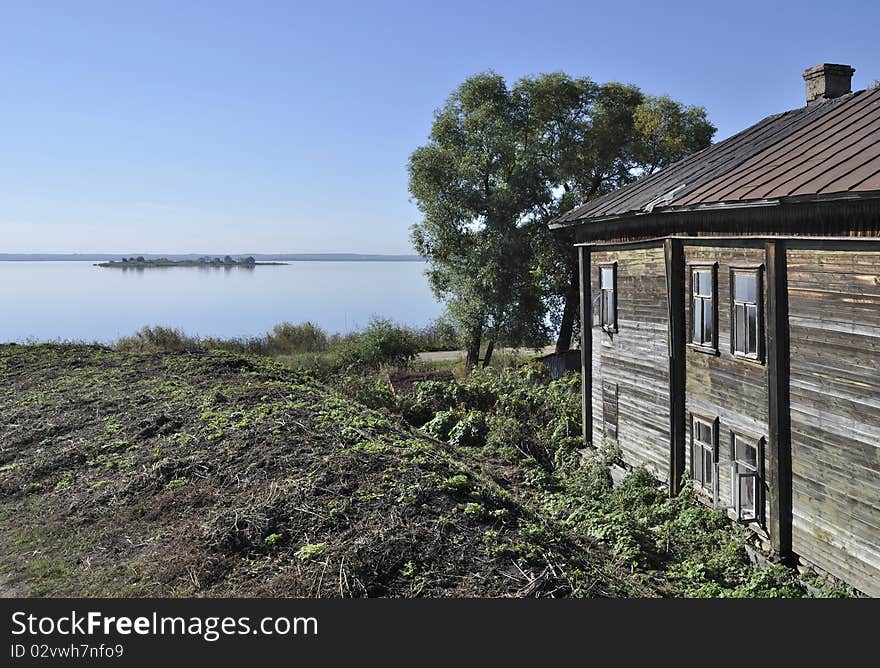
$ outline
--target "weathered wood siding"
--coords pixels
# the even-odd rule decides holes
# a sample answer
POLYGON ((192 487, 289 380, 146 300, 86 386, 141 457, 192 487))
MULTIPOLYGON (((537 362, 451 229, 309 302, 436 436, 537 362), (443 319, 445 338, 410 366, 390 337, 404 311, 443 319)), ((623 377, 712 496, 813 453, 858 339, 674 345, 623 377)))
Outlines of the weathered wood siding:
POLYGON ((880 393, 880 252, 788 250, 789 289, 793 503, 793 551, 872 596, 880 596, 880 393))
MULTIPOLYGON (((717 263, 717 332, 718 354, 711 354, 688 346, 686 370, 686 409, 688 436, 685 459, 686 471, 690 472, 691 459, 690 446, 691 414, 711 419, 718 418, 718 507, 727 508, 732 506, 731 493, 730 441, 732 431, 749 438, 766 439, 768 412, 767 373, 765 364, 735 357, 731 352, 730 271, 732 266, 763 266, 765 259, 764 249, 717 247, 685 247, 686 327, 688 343, 691 335, 691 290, 689 265, 717 263)), ((769 517, 768 497, 765 479, 764 483, 765 517, 769 517)))
POLYGON ((665 261, 663 247, 645 249, 592 253, 591 281, 594 309, 592 370, 593 443, 600 444, 604 436, 603 412, 606 403, 603 399, 603 387, 616 383, 618 392, 617 399, 618 443, 626 462, 631 465, 644 465, 664 481, 668 477, 669 461, 669 415, 665 261), (617 312, 618 332, 605 332, 598 323, 599 265, 617 262, 617 312))

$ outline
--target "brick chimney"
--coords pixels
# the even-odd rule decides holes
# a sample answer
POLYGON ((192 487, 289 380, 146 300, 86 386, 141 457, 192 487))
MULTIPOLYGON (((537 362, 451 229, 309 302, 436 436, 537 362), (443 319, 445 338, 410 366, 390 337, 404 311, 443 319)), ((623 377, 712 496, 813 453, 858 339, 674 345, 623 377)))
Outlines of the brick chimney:
POLYGON ((836 98, 851 92, 851 80, 855 69, 848 65, 826 63, 806 69, 802 75, 806 83, 806 98, 808 106, 819 101, 836 98))

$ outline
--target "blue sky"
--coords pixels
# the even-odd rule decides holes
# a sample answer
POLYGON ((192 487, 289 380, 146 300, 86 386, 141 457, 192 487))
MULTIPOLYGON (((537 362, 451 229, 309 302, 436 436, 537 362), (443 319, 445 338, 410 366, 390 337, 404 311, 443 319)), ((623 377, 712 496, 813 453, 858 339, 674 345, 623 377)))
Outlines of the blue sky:
POLYGON ((205 2, 14 2, 0 0, 0 252, 409 252, 408 227, 419 218, 407 192, 406 164, 409 153, 426 139, 434 111, 458 83, 473 73, 493 69, 512 81, 524 75, 561 70, 601 82, 618 80, 706 107, 721 139, 771 114, 804 104, 802 69, 825 61, 855 66, 854 88, 864 88, 880 77, 880 3, 845 0, 830 2, 514 2, 205 2))

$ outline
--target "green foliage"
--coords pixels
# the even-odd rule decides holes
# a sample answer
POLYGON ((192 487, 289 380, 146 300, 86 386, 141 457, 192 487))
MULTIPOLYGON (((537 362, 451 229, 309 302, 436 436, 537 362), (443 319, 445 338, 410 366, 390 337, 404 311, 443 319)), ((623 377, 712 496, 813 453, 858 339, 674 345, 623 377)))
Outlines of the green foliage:
POLYGON ((482 447, 485 443, 488 428, 484 414, 479 411, 470 411, 450 430, 448 440, 453 445, 459 447, 482 447))
POLYGON ((296 557, 303 561, 308 561, 316 558, 322 555, 326 549, 326 543, 315 543, 313 544, 306 544, 299 548, 295 553, 296 557))
POLYGON ((468 492, 471 488, 471 481, 467 475, 463 474, 457 474, 439 482, 437 488, 441 491, 454 494, 460 494, 468 492))
POLYGON ((159 326, 153 327, 144 327, 132 336, 120 338, 115 345, 116 349, 125 352, 172 352, 193 351, 199 349, 200 344, 197 338, 187 336, 181 330, 159 326))
POLYGON ((282 357, 295 364, 313 369, 352 366, 364 368, 377 368, 381 366, 407 366, 419 351, 459 349, 459 332, 447 318, 440 318, 420 330, 398 325, 387 319, 373 318, 364 330, 352 332, 344 336, 337 334, 330 335, 312 322, 296 324, 285 322, 278 324, 269 333, 258 337, 222 339, 208 337, 202 338, 187 335, 180 330, 161 326, 144 327, 133 335, 120 338, 114 345, 115 349, 124 352, 191 352, 201 350, 223 350, 231 352, 282 357))
MULTIPOLYGON (((487 462, 497 459, 520 470, 520 492, 530 499, 541 517, 558 522, 574 535, 600 539, 629 568, 661 579, 671 595, 694 597, 787 597, 808 595, 794 570, 778 565, 757 566, 750 561, 745 547, 749 534, 721 513, 700 503, 689 488, 670 500, 664 486, 644 468, 636 468, 615 488, 609 468, 621 460, 618 449, 605 445, 585 450, 580 438, 580 379, 575 373, 558 380, 548 380, 543 366, 528 364, 516 369, 477 369, 461 382, 427 382, 419 384, 411 397, 395 397, 399 409, 408 421, 435 437, 463 449, 481 448, 487 462)), ((495 516, 470 496, 471 480, 462 473, 438 482, 437 489, 469 499, 460 512, 481 519, 495 516)))
POLYGON ((437 296, 447 302, 449 312, 465 336, 471 362, 482 338, 525 344, 545 339, 548 308, 563 337, 572 335, 578 294, 577 263, 570 236, 547 230, 549 219, 708 146, 714 131, 702 108, 685 106, 667 97, 649 97, 636 87, 613 82, 601 85, 559 72, 526 77, 511 87, 497 74, 490 72, 468 78, 436 113, 428 143, 414 151, 409 162, 410 190, 422 214, 422 220, 411 229, 414 248, 429 261, 428 277, 437 296))
POLYGON ((460 416, 457 412, 450 410, 441 410, 428 422, 422 428, 423 431, 431 436, 440 440, 448 440, 451 432, 459 422, 460 416))
POLYGON ((373 317, 365 330, 349 336, 342 345, 337 357, 338 367, 363 369, 378 368, 385 366, 404 367, 411 363, 418 352, 418 342, 409 329, 399 326, 387 319, 373 317))
POLYGON ((169 481, 165 486, 165 490, 174 490, 187 485, 189 481, 185 476, 181 478, 176 478, 169 481))
POLYGON ((269 547, 276 545, 283 537, 283 533, 271 533, 263 540, 269 547))
POLYGON ((266 338, 266 347, 269 354, 297 353, 310 352, 321 352, 327 350, 329 341, 326 332, 316 325, 310 322, 299 324, 293 324, 286 321, 275 326, 270 334, 266 338))

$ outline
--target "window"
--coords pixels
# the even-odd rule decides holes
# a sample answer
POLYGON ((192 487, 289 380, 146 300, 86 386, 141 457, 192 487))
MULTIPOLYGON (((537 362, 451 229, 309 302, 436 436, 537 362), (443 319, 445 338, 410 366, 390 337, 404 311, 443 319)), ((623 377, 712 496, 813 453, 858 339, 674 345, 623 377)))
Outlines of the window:
POLYGON ((735 511, 737 519, 741 521, 756 521, 762 524, 763 506, 761 472, 763 465, 763 439, 755 440, 731 433, 731 503, 735 511))
POLYGON ((733 268, 731 272, 731 352, 736 356, 754 359, 762 359, 763 352, 762 329, 762 292, 761 269, 739 269, 733 268))
POLYGON ((717 419, 712 421, 692 416, 691 429, 691 476, 697 486, 708 493, 714 502, 716 498, 717 477, 716 473, 717 453, 717 419))
POLYGON ((716 293, 716 266, 705 266, 703 267, 692 267, 691 274, 692 297, 691 304, 691 342, 695 346, 713 350, 717 350, 716 339, 715 313, 716 293))
POLYGON ((617 440, 618 436, 618 384, 604 381, 602 386, 603 392, 603 419, 605 431, 605 435, 610 439, 617 440))
POLYGON ((616 299, 617 265, 614 263, 609 265, 600 266, 600 323, 603 329, 607 331, 617 331, 617 308, 616 299))

